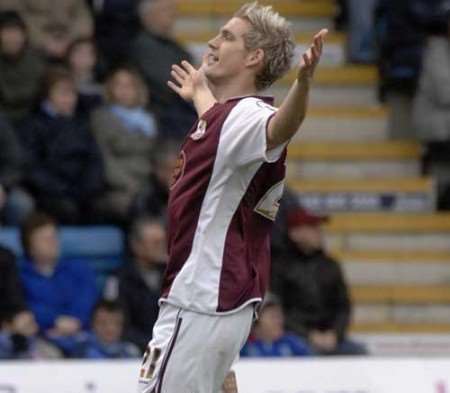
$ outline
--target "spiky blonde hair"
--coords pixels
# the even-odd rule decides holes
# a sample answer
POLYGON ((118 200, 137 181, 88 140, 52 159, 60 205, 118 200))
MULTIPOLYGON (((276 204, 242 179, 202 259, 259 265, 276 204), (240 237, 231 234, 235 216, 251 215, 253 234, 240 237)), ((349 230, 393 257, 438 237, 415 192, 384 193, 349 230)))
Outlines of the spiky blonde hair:
POLYGON ((244 39, 245 45, 247 50, 254 50, 259 48, 264 51, 264 57, 263 66, 260 72, 256 76, 255 83, 257 90, 262 90, 267 88, 284 75, 290 69, 295 46, 289 24, 286 19, 273 10, 271 6, 264 6, 255 1, 255 2, 244 4, 233 16, 248 21, 251 27, 248 33, 245 34, 244 39))

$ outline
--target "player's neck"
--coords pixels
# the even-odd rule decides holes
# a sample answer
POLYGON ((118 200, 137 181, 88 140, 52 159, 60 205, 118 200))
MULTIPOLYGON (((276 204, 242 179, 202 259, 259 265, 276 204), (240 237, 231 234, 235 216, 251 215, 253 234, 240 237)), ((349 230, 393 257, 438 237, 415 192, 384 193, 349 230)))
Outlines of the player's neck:
POLYGON ((210 84, 210 88, 213 94, 217 101, 222 103, 226 101, 231 98, 236 97, 249 96, 257 94, 257 91, 253 83, 242 83, 242 81, 227 81, 226 83, 218 84, 210 84))

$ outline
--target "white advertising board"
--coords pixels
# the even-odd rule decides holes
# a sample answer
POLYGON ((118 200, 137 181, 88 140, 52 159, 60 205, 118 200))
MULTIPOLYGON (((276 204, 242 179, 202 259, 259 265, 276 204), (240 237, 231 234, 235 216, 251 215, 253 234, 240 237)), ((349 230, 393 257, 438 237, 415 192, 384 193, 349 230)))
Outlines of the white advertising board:
MULTIPOLYGON (((332 359, 273 360, 241 361, 236 366, 240 393, 450 393, 450 359, 332 359)), ((136 380, 140 362, 132 361, 103 362, 89 361, 64 361, 60 362, 0 362, 0 393, 135 393, 137 385, 136 380)), ((189 392, 169 392, 173 393, 191 393, 189 392)))

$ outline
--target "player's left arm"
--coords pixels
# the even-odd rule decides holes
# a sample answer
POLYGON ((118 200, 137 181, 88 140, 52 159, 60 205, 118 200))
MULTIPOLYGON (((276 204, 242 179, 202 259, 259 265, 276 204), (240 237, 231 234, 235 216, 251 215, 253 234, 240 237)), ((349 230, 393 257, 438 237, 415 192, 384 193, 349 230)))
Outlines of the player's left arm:
POLYGON ((302 56, 297 77, 290 90, 277 112, 271 119, 267 128, 267 150, 270 150, 290 140, 300 127, 306 115, 308 105, 309 93, 315 70, 320 60, 322 54, 324 39, 329 30, 323 29, 314 36, 313 42, 308 50, 302 56))

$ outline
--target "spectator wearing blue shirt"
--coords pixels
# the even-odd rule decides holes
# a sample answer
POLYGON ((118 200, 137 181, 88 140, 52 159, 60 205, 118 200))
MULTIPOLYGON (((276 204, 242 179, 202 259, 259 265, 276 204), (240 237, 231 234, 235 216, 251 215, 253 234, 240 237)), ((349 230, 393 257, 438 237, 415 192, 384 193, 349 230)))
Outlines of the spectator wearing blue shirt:
POLYGON ((136 358, 141 356, 140 350, 133 344, 122 339, 124 328, 124 310, 118 301, 102 300, 96 305, 92 319, 92 332, 87 333, 80 336, 72 357, 91 359, 103 359, 136 358))
POLYGON ((61 255, 56 223, 52 218, 42 213, 34 213, 24 221, 21 230, 21 240, 26 257, 21 266, 21 277, 24 289, 25 301, 35 317, 41 332, 64 350, 68 350, 64 345, 69 342, 68 338, 88 327, 90 315, 97 300, 97 291, 94 274, 82 260, 74 260, 65 258, 61 255))
POLYGON ((273 296, 269 296, 262 306, 259 314, 259 318, 254 327, 252 336, 241 351, 241 357, 283 357, 310 356, 312 352, 307 343, 302 339, 294 334, 286 332, 284 326, 284 313, 280 303, 277 298, 273 296))

